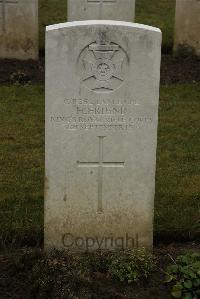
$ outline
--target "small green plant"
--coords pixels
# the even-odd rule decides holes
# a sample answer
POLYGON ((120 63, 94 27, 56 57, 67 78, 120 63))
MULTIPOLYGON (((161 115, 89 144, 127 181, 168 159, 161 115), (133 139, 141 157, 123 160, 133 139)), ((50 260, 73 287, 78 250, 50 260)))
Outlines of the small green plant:
POLYGON ((192 299, 196 299, 200 298, 200 254, 198 253, 192 253, 190 252, 186 254, 178 256, 176 260, 173 260, 173 264, 169 265, 167 268, 167 273, 166 282, 169 283, 173 283, 171 295, 175 298, 192 299))
POLYGON ((26 85, 30 83, 30 80, 26 73, 20 70, 19 70, 15 72, 14 72, 10 75, 10 79, 11 83, 13 83, 15 85, 26 85))
POLYGON ((123 251, 118 252, 113 254, 111 263, 109 269, 110 273, 113 278, 118 280, 121 282, 126 282, 130 283, 137 282, 142 279, 147 279, 153 270, 155 266, 155 259, 152 254, 146 251, 142 247, 142 249, 129 250, 123 251))
POLYGON ((91 273, 95 272, 106 273, 109 271, 109 267, 111 262, 112 253, 108 251, 99 251, 101 250, 93 252, 88 252, 82 256, 81 263, 82 263, 82 267, 86 269, 91 273))

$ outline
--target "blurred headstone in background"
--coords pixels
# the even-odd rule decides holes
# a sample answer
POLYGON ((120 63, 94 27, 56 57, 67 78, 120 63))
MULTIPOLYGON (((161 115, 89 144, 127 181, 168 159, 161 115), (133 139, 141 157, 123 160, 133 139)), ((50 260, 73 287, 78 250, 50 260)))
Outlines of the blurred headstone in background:
POLYGON ((135 0, 79 0, 68 0, 68 21, 91 20, 114 20, 123 21, 134 22, 135 14, 135 0))
POLYGON ((175 36, 174 49, 175 53, 180 54, 195 54, 200 56, 200 0, 176 0, 176 11, 175 32, 175 36))
POLYGON ((38 59, 38 0, 0 0, 0 59, 8 58, 19 59, 23 60, 32 59, 38 59))

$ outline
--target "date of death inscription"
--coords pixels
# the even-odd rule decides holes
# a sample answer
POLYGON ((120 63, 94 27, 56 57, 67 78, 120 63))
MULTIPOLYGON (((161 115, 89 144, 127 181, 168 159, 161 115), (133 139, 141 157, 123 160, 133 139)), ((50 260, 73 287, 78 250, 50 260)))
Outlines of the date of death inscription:
POLYGON ((65 99, 64 102, 65 106, 63 107, 63 111, 60 113, 51 114, 50 118, 50 122, 59 125, 64 126, 65 129, 70 130, 93 130, 97 129, 108 130, 129 130, 142 127, 151 125, 153 123, 153 119, 151 115, 145 115, 143 110, 139 104, 135 101, 131 100, 115 100, 113 99, 109 100, 105 100, 71 99, 65 99))

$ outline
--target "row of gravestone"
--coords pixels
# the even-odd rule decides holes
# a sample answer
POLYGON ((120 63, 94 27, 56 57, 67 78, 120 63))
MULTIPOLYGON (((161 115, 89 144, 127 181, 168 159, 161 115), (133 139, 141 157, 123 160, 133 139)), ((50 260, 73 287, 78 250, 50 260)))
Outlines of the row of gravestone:
MULTIPOLYGON (((38 0, 0 0, 0 58, 34 59, 38 59, 38 0)), ((73 21, 95 19, 101 19, 125 21, 134 21, 135 4, 135 0, 68 0, 68 20, 73 21)), ((176 0, 176 9, 175 42, 175 49, 182 47, 194 50, 198 56, 200 54, 200 36, 199 32, 200 22, 200 0, 176 0)))

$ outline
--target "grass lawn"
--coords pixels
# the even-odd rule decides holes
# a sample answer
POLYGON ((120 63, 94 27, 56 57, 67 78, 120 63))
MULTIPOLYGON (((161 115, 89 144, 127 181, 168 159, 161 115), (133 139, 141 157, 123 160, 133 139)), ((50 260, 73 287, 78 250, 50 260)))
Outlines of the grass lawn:
MULTIPOLYGON (((4 242, 6 238, 36 234, 42 236, 43 226, 43 195, 44 161, 44 87, 36 85, 22 86, 10 86, 0 86, 1 101, 0 122, 0 166, 1 170, 0 183, 0 236, 2 235, 4 242)), ((186 85, 173 85, 161 87, 159 125, 155 206, 155 235, 164 235, 176 233, 179 235, 195 233, 200 227, 200 167, 199 163, 200 143, 200 120, 199 116, 200 106, 200 83, 186 85)))
MULTIPOLYGON (((175 0, 136 0, 136 22, 158 27, 162 30, 163 34, 163 48, 165 52, 172 48, 173 42, 174 19, 175 13, 175 0)), ((41 52, 44 52, 44 38, 45 26, 52 24, 63 22, 67 22, 67 0, 39 0, 40 39, 40 48, 41 52)))
POLYGON ((192 85, 174 85, 161 87, 158 141, 157 164, 156 189, 155 206, 155 231, 159 234, 165 232, 163 234, 177 232, 177 235, 184 233, 190 234, 200 229, 200 163, 200 120, 199 116, 200 106, 200 84, 194 84, 192 85))
POLYGON ((44 92, 43 87, 39 86, 18 87, 16 86, 0 86, 1 101, 0 124, 0 136, 1 140, 0 147, 0 167, 1 171, 0 182, 0 229, 4 236, 9 238, 16 235, 18 232, 23 235, 28 231, 29 236, 33 233, 42 231, 43 211, 43 193, 44 161, 44 92))
POLYGON ((172 49, 173 45, 174 34, 175 18, 175 0, 136 0, 136 22, 157 27, 160 28, 163 33, 163 41, 162 45, 163 49, 163 52, 166 52, 172 49))

